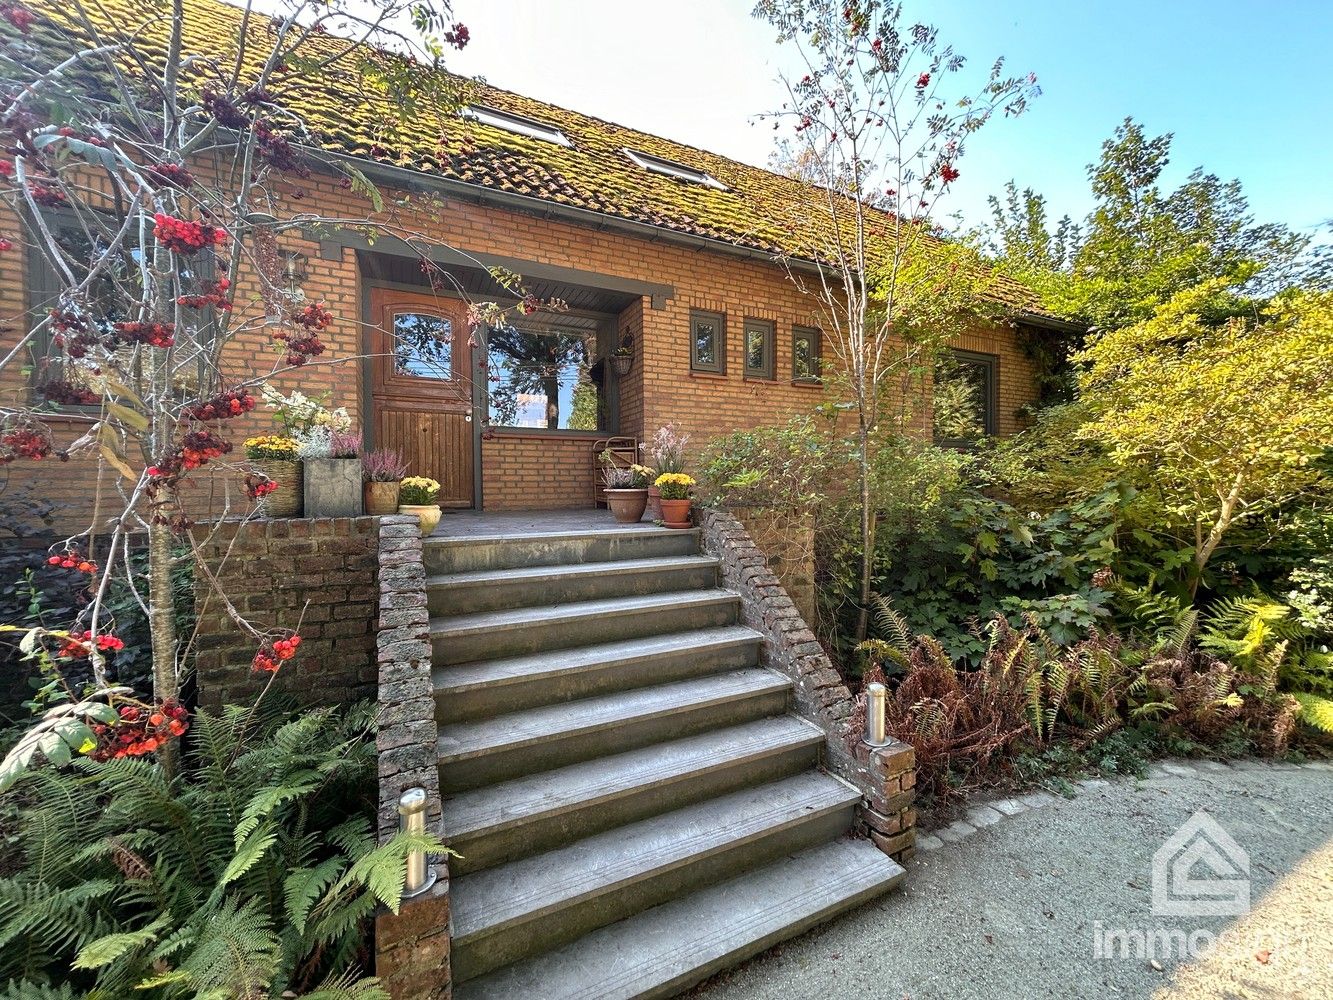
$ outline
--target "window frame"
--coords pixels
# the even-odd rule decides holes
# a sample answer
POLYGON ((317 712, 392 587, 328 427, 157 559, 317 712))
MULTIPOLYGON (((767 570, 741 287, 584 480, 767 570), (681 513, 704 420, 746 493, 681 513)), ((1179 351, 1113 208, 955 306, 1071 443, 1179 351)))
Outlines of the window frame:
MULTIPOLYGON (((984 392, 983 437, 993 437, 999 434, 999 381, 1000 355, 947 347, 947 352, 955 362, 982 367, 986 373, 984 392)), ((976 443, 976 439, 965 439, 936 437, 937 443, 955 447, 973 447, 976 443)))
POLYGON ((700 309, 691 309, 690 314, 689 335, 690 371, 715 375, 726 375, 726 313, 700 309), (715 328, 714 362, 706 363, 699 360, 697 329, 701 321, 712 322, 715 328))
POLYGON ((674 178, 682 181, 723 191, 730 190, 727 186, 706 171, 672 160, 626 147, 622 147, 622 152, 639 167, 649 172, 674 178))
MULTIPOLYGON (((488 378, 483 384, 481 412, 486 430, 502 435, 519 436, 563 436, 589 438, 605 437, 613 432, 618 420, 604 377, 598 377, 599 355, 605 340, 605 329, 600 325, 595 329, 563 325, 558 322, 543 324, 518 318, 506 324, 517 332, 533 336, 553 336, 568 335, 583 338, 587 349, 587 338, 590 334, 593 339, 592 351, 588 354, 590 375, 597 394, 597 428, 543 427, 493 422, 492 412, 492 389, 488 378)), ((493 327, 484 327, 485 351, 488 373, 491 369, 493 327)), ((567 417, 574 415, 571 402, 571 410, 567 417)))
POLYGON ((478 104, 465 106, 460 112, 460 116, 500 130, 566 147, 572 147, 572 142, 560 127, 536 119, 483 105, 478 104))
POLYGON ((822 385, 822 330, 816 326, 793 325, 791 342, 792 354, 791 372, 793 383, 807 385, 822 385), (812 348, 813 370, 806 374, 800 374, 797 370, 797 342, 803 338, 809 338, 812 348))
POLYGON ((743 373, 746 378, 770 381, 775 380, 776 366, 776 323, 771 320, 747 317, 743 325, 743 373), (750 366, 750 336, 752 332, 759 332, 763 338, 762 365, 757 369, 750 366))

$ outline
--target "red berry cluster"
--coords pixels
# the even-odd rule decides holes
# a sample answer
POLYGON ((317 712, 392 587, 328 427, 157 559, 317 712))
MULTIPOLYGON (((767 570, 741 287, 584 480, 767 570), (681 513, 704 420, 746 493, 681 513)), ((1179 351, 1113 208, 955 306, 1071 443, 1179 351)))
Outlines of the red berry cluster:
POLYGON ((334 320, 333 314, 324 306, 323 302, 312 302, 290 317, 293 323, 310 330, 322 330, 327 328, 334 320))
POLYGON ((14 160, 0 160, 0 177, 8 178, 12 178, 15 172, 14 160))
POLYGON ((277 170, 303 177, 309 176, 310 170, 301 160, 287 138, 271 129, 266 123, 260 121, 255 124, 254 130, 257 140, 256 150, 258 155, 277 170))
POLYGON ((204 110, 225 128, 236 129, 244 129, 250 125, 250 118, 229 99, 224 95, 206 88, 202 95, 202 103, 204 110))
POLYGON ((158 212, 155 217, 154 235, 159 242, 174 252, 184 255, 190 255, 206 247, 223 243, 227 238, 225 230, 212 224, 186 220, 163 214, 158 212))
POLYGON ((455 23, 450 30, 444 33, 443 38, 445 42, 461 51, 468 43, 470 39, 470 32, 467 26, 462 23, 455 23))
POLYGON ((122 706, 119 710, 119 721, 113 725, 97 724, 92 727, 99 744, 89 755, 92 759, 100 761, 131 756, 139 756, 156 751, 171 740, 184 734, 189 728, 188 711, 173 699, 167 699, 151 712, 142 707, 132 705, 122 706))
POLYGON ((67 547, 63 553, 50 555, 46 560, 48 565, 67 569, 76 569, 80 572, 90 574, 96 573, 97 564, 87 559, 77 547, 67 547))
POLYGON ((209 421, 234 417, 255 409, 257 402, 248 389, 242 388, 225 392, 212 399, 188 406, 184 412, 185 416, 198 421, 209 421))
POLYGON ((943 182, 947 184, 955 180, 960 176, 960 172, 949 163, 944 163, 940 169, 940 175, 943 182))
POLYGON ((29 183, 28 189, 32 198, 37 204, 47 207, 60 207, 68 201, 65 193, 57 187, 39 180, 35 180, 29 183))
POLYGON ((13 241, 7 237, 0 237, 0 252, 7 252, 13 249, 13 241))
POLYGON ((91 326, 85 316, 69 309, 53 309, 50 314, 51 326, 56 332, 52 339, 55 347, 63 349, 69 357, 76 359, 85 357, 90 348, 100 343, 100 336, 91 326))
MULTIPOLYGON (((94 642, 91 631, 85 631, 81 633, 70 633, 69 637, 63 640, 63 644, 56 653, 57 657, 72 658, 84 658, 89 656, 94 642)), ((108 634, 102 634, 97 636, 95 643, 98 650, 102 652, 115 652, 124 648, 124 642, 116 636, 108 634)))
POLYGON ((113 324, 116 341, 130 343, 137 343, 164 349, 172 347, 174 343, 174 323, 135 321, 124 321, 113 324))
POLYGON ((158 187, 169 186, 185 189, 193 185, 194 178, 190 171, 182 165, 166 162, 161 162, 148 167, 146 171, 149 181, 158 187))
POLYGON ((63 378, 52 378, 39 383, 36 389, 45 399, 53 403, 68 405, 91 405, 99 403, 101 396, 88 387, 63 378))
POLYGON ((252 665, 254 671, 271 673, 277 671, 282 663, 294 657, 302 640, 299 635, 292 633, 287 638, 265 643, 255 655, 252 665))
POLYGON ((49 430, 39 423, 21 418, 19 422, 5 428, 0 434, 0 465, 9 464, 19 458, 38 460, 54 455, 62 461, 68 461, 68 453, 56 449, 51 439, 49 430))
POLYGON ((22 5, 11 0, 0 1, 0 16, 2 16, 22 34, 28 34, 31 25, 35 19, 34 13, 22 5))
POLYGON ((183 472, 201 467, 211 460, 230 452, 232 444, 207 429, 188 433, 178 447, 145 471, 152 479, 162 481, 179 479, 183 472))
POLYGON ((247 496, 253 501, 257 501, 279 489, 279 484, 261 473, 248 473, 244 479, 244 485, 247 496))
POLYGON ((203 308, 211 305, 225 311, 230 311, 234 305, 228 297, 231 282, 225 277, 219 279, 203 293, 195 295, 183 295, 178 297, 176 301, 178 305, 193 308, 203 308))

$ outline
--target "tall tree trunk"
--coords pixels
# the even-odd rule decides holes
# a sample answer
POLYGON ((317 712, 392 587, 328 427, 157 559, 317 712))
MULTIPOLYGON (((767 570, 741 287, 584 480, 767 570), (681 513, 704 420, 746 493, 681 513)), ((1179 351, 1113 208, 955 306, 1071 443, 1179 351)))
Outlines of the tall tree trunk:
POLYGON ((867 638, 869 623, 869 606, 871 598, 874 551, 874 533, 875 522, 871 507, 870 483, 869 429, 862 414, 858 426, 858 437, 860 452, 858 463, 860 502, 860 531, 862 550, 858 619, 855 637, 858 644, 867 638))

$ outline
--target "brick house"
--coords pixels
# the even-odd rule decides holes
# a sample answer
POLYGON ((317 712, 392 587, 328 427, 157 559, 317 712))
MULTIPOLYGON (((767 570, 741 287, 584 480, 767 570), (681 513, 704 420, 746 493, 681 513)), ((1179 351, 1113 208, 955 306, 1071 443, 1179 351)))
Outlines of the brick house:
MULTIPOLYGON (((336 320, 323 336, 330 356, 347 364, 313 366, 281 376, 277 385, 330 396, 357 416, 370 444, 402 449, 415 472, 441 480, 446 507, 495 509, 586 506, 592 503, 591 442, 614 434, 644 439, 670 421, 697 445, 720 433, 784 421, 824 400, 817 301, 798 290, 787 269, 809 270, 802 230, 818 213, 813 190, 794 180, 694 148, 491 87, 476 87, 463 113, 444 122, 410 122, 391 146, 376 136, 376 107, 364 94, 337 93, 332 84, 326 98, 301 108, 312 134, 322 137, 324 164, 350 163, 382 189, 386 208, 377 215, 340 173, 325 169, 278 183, 277 216, 375 217, 398 235, 369 240, 355 229, 283 229, 279 241, 295 288, 330 308, 336 320), (563 300, 570 308, 469 337, 466 299, 506 300, 488 268, 516 271, 533 294, 563 300), (426 234, 453 249, 428 251, 448 278, 428 285, 412 233, 426 234), (606 358, 621 343, 633 344, 633 368, 618 378, 606 358)), ((953 345, 980 389, 981 421, 991 433, 1013 433, 1037 392, 1034 364, 1023 348, 1023 337, 1053 325, 1020 286, 1002 283, 999 290, 1017 309, 1014 323, 979 326, 953 345)), ((0 254, 0 312, 10 344, 28 317, 48 308, 53 284, 38 254, 0 254)), ((212 0, 186 0, 190 51, 230 51, 242 12, 212 0)), ((268 369, 274 349, 258 321, 233 342, 224 361, 238 374, 268 369)), ((90 507, 95 499, 87 462, 43 469, 45 488, 90 507)), ((237 287, 236 315, 256 319, 263 313, 253 274, 237 287)), ((68 411, 51 417, 58 433, 73 438, 87 416, 68 411)), ((129 26, 142 20, 137 4, 111 0, 103 7, 129 26)), ((0 392, 15 400, 31 391, 22 375, 6 371, 0 392)), ((272 429, 262 410, 241 423, 238 436, 272 429)), ((204 160, 190 167, 204 177, 224 169, 222 160, 204 160)), ((13 217, 0 219, 0 231, 22 226, 13 217)), ((58 22, 61 11, 37 4, 58 22)))

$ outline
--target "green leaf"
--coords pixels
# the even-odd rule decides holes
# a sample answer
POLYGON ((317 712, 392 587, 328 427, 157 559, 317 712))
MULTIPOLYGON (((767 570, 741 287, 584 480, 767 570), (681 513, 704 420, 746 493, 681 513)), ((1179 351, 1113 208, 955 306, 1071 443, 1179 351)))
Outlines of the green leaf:
POLYGON ((348 175, 351 181, 353 191, 365 195, 370 199, 374 212, 378 213, 383 211, 383 197, 377 186, 373 184, 365 174, 355 166, 349 163, 341 163, 341 167, 348 175))
POLYGON ((278 840, 278 830, 265 824, 251 834, 239 848, 219 880, 219 887, 225 886, 241 877, 263 858, 268 849, 278 840))
POLYGON ((169 913, 161 916, 146 927, 136 931, 113 933, 105 935, 90 942, 79 951, 72 963, 72 969, 90 969, 99 968, 109 964, 133 949, 156 940, 159 932, 172 921, 169 913))

